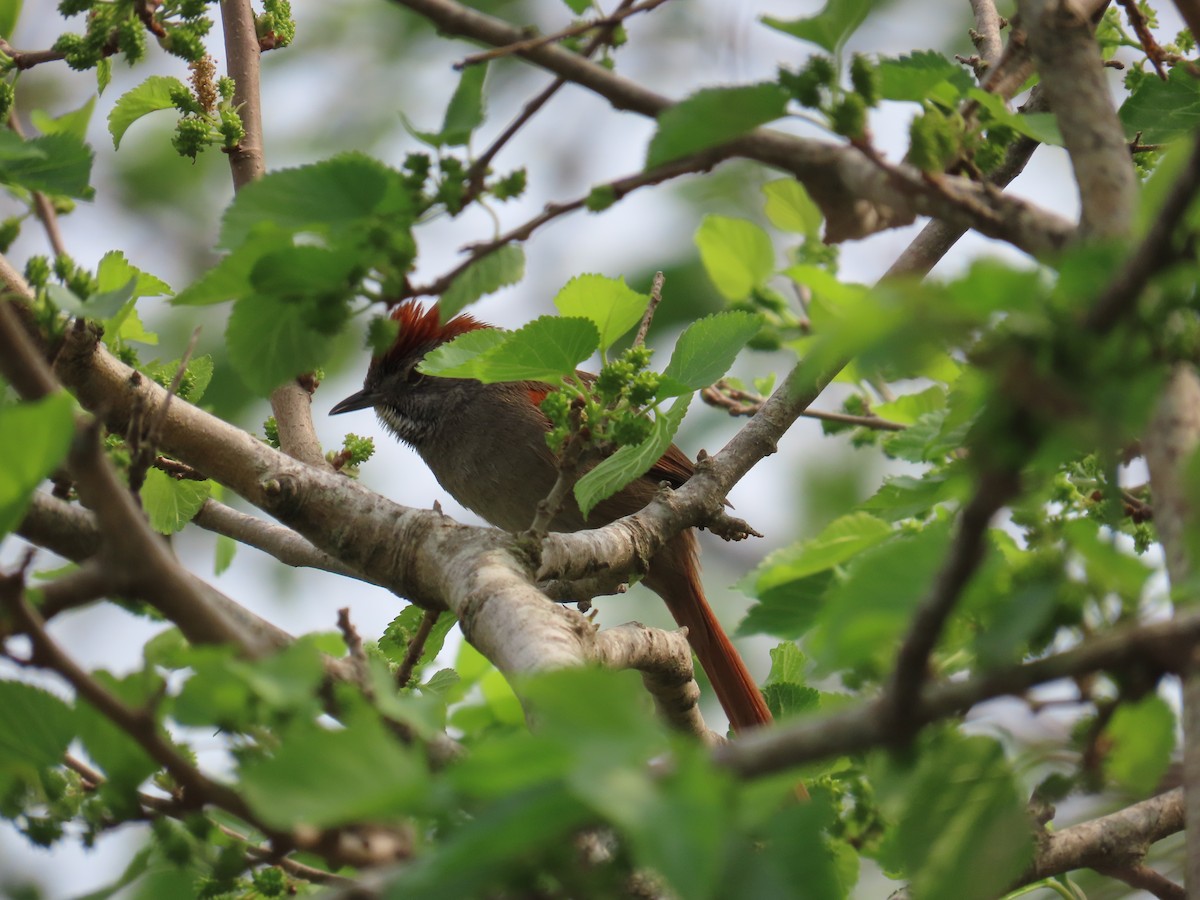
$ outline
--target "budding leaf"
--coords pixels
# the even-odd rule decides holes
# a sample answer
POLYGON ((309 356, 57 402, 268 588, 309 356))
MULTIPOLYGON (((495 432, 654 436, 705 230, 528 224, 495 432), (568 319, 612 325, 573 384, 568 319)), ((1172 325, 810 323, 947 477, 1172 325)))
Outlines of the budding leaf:
POLYGON ((176 91, 187 91, 186 86, 177 78, 165 76, 152 76, 121 96, 108 116, 108 128, 114 144, 114 149, 117 149, 126 131, 135 121, 154 111, 174 107, 171 94, 176 91))
POLYGON ((677 399, 666 413, 656 415, 652 434, 639 445, 622 447, 583 476, 575 485, 574 494, 581 511, 586 518, 597 504, 615 493, 648 471, 666 452, 686 412, 692 396, 688 394, 677 399))

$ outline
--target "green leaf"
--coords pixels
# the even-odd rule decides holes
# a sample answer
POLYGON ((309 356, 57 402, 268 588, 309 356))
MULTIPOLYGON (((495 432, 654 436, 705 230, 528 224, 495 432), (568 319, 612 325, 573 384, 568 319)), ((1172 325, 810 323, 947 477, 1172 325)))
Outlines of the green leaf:
POLYGON ((967 94, 989 112, 994 120, 1011 128, 1020 134, 1049 145, 1062 146, 1063 140, 1054 117, 1051 113, 1041 113, 1021 114, 1008 109, 1003 99, 998 95, 973 86, 967 94))
POLYGON ((458 146, 467 144, 473 131, 483 122, 485 113, 483 94, 483 87, 488 68, 486 64, 467 66, 462 72, 459 83, 447 107, 440 135, 442 143, 451 146, 458 146))
POLYGON ((23 518, 34 490, 65 458, 74 433, 74 401, 66 393, 55 393, 39 401, 0 407, 0 537, 12 530, 23 518))
POLYGON ((943 732, 921 749, 911 769, 900 762, 872 782, 878 784, 883 813, 897 822, 891 836, 909 879, 913 895, 928 900, 982 900, 996 896, 997 886, 1010 884, 1032 859, 1032 831, 1021 795, 1000 745, 994 739, 943 732))
POLYGON ((0 770, 16 765, 39 768, 56 765, 62 762, 63 755, 74 736, 74 715, 71 707, 49 692, 28 684, 0 679, 0 770))
POLYGON ((1105 773, 1109 778, 1138 795, 1152 794, 1170 765, 1176 742, 1176 718, 1171 708, 1158 694, 1149 694, 1136 703, 1120 703, 1105 729, 1105 736, 1112 743, 1104 762, 1105 773))
POLYGON ((574 495, 585 519, 598 503, 612 495, 646 472, 666 451, 686 412, 692 396, 688 394, 677 399, 666 413, 656 413, 652 434, 639 445, 622 447, 583 476, 575 485, 574 495))
POLYGON ((118 149, 123 136, 132 123, 151 112, 174 107, 170 97, 172 91, 187 91, 186 87, 178 78, 163 76, 151 76, 119 98, 108 117, 108 127, 114 143, 114 149, 118 149))
POLYGON ((934 385, 920 392, 902 395, 891 401, 873 407, 872 411, 882 418, 912 426, 924 414, 945 410, 947 401, 947 392, 942 386, 934 385))
POLYGON ((924 102, 931 99, 948 108, 954 108, 974 85, 974 80, 963 66, 934 51, 916 51, 896 58, 884 58, 879 61, 880 96, 884 99, 898 101, 924 102))
POLYGON ((9 131, 0 132, 0 182, 52 194, 91 200, 94 191, 89 184, 93 155, 92 150, 74 135, 67 133, 49 134, 23 141, 9 131))
POLYGON ((473 351, 486 343, 495 343, 487 351, 470 357, 457 365, 446 367, 443 362, 460 352, 453 346, 470 334, 461 336, 449 345, 451 349, 434 359, 428 356, 419 367, 419 371, 444 377, 471 378, 487 383, 518 381, 540 381, 554 385, 575 372, 576 367, 593 353, 598 346, 599 336, 594 324, 589 319, 543 316, 512 332, 497 332, 503 338, 497 342, 493 336, 473 339, 467 343, 473 351))
POLYGON ((677 342, 669 362, 663 373, 663 385, 659 392, 659 399, 691 392, 712 384, 724 376, 745 344, 758 333, 762 321, 759 315, 742 311, 725 311, 708 316, 692 323, 682 334, 677 342))
POLYGON ((343 248, 333 249, 309 245, 283 247, 263 253, 254 264, 249 273, 249 285, 255 292, 288 300, 297 300, 308 297, 329 297, 349 299, 362 271, 358 253, 343 248))
POLYGON ((785 682, 778 682, 762 686, 762 693, 773 717, 778 721, 816 711, 820 704, 820 691, 810 686, 785 682))
POLYGON ((775 270, 775 252, 770 238, 762 228, 747 220, 708 214, 702 222, 696 234, 695 239, 703 265, 714 285, 726 299, 735 301, 746 299, 755 287, 762 286, 775 270))
MULTIPOLYGON (((159 769, 158 765, 129 734, 84 700, 76 699, 76 715, 80 738, 89 756, 107 777, 113 790, 130 793, 150 775, 159 769)), ((104 671, 93 671, 92 676, 102 687, 128 705, 136 708, 147 706, 151 693, 163 690, 161 679, 149 678, 139 671, 121 680, 104 671)))
POLYGON ((806 645, 824 672, 836 669, 867 667, 873 673, 882 673, 890 665, 911 613, 925 596, 941 563, 949 542, 950 524, 949 519, 929 525, 921 532, 891 538, 857 555, 844 582, 829 592, 806 645))
MULTIPOLYGON (((404 609, 400 614, 390 622, 379 640, 379 648, 391 662, 399 664, 404 660, 411 645, 425 616, 425 610, 413 604, 404 609)), ((444 645, 445 637, 458 620, 450 612, 443 612, 438 618, 425 641, 423 652, 414 670, 414 674, 419 672, 422 667, 433 661, 444 645)))
POLYGON ((20 16, 23 0, 0 0, 0 37, 11 40, 17 22, 20 16))
POLYGON ((675 159, 724 143, 785 115, 788 95, 776 82, 762 84, 702 89, 670 107, 658 116, 658 128, 649 145, 645 167, 650 169, 675 159))
POLYGON ((794 640, 804 635, 811 627, 822 607, 824 596, 833 580, 833 571, 826 570, 815 575, 749 591, 761 601, 751 607, 735 633, 739 636, 751 636, 757 634, 768 634, 776 637, 794 640))
POLYGON ((1091 519, 1073 519, 1063 524, 1063 533, 1071 548, 1082 558, 1088 578, 1104 593, 1112 592, 1130 601, 1138 599, 1152 571, 1142 560, 1122 550, 1118 545, 1114 536, 1102 533, 1099 523, 1091 519))
POLYGON ((1200 81, 1189 73, 1183 64, 1171 68, 1167 82, 1157 78, 1145 78, 1120 107, 1119 116, 1128 137, 1132 138, 1140 131, 1142 142, 1147 144, 1166 143, 1195 131, 1200 124, 1200 81))
POLYGON ((329 730, 307 722, 297 722, 282 734, 282 744, 270 758, 249 761, 241 767, 241 789, 251 807, 268 824, 288 831, 302 825, 320 828, 367 820, 390 818, 412 809, 428 793, 429 773, 419 755, 398 743, 374 717, 359 716, 338 730, 329 730))
POLYGON ((111 82, 112 72, 112 61, 110 57, 104 57, 99 60, 96 66, 97 94, 101 96, 111 82))
POLYGON ((176 479, 155 467, 148 471, 140 494, 143 506, 152 528, 162 534, 172 534, 178 532, 193 518, 212 492, 212 482, 186 479, 176 479))
POLYGON ((823 218, 820 210, 799 181, 791 178, 782 178, 766 183, 762 189, 766 199, 764 211, 770 221, 779 229, 802 234, 811 237, 817 237, 823 218))
POLYGON ((32 123, 42 134, 65 133, 72 136, 82 143, 86 140, 86 134, 95 103, 95 97, 91 97, 79 108, 56 117, 52 117, 41 110, 34 110, 30 116, 32 123))
POLYGON ((471 372, 477 360, 506 341, 509 333, 498 328, 487 328, 467 332, 448 342, 441 345, 426 355, 418 367, 418 371, 427 374, 448 377, 475 377, 470 374, 446 374, 453 372, 471 372))
POLYGON ((269 254, 293 246, 292 236, 271 227, 257 229, 236 248, 190 285, 171 298, 170 303, 175 306, 194 306, 215 304, 242 297, 251 293, 250 274, 260 259, 269 254))
POLYGON ((134 279, 133 298, 171 294, 171 288, 162 280, 133 266, 125 257, 121 251, 114 250, 108 252, 101 258, 96 271, 98 287, 101 292, 111 291, 125 287, 130 281, 134 279))
POLYGON ((848 561, 858 554, 892 536, 894 532, 888 523, 865 512, 856 512, 838 518, 828 525, 815 537, 772 553, 746 579, 748 591, 759 597, 762 592, 793 581, 798 581, 848 561))
POLYGON ((818 15, 787 21, 768 16, 762 18, 763 23, 771 28, 818 45, 830 53, 836 53, 865 19, 873 6, 874 0, 827 0, 826 5, 818 15))
POLYGON ((230 361, 248 387, 263 396, 290 378, 319 367, 328 357, 332 343, 330 336, 310 326, 305 320, 303 306, 268 296, 249 295, 235 302, 226 330, 226 343, 230 361))
POLYGON ((583 317, 591 320, 596 326, 600 335, 600 351, 606 351, 619 338, 639 323, 649 303, 649 296, 635 291, 627 286, 623 277, 615 279, 596 274, 584 274, 571 279, 558 293, 554 302, 562 316, 583 317))
POLYGON ((591 0, 563 0, 566 6, 577 16, 583 16, 585 12, 592 8, 592 4, 591 0))
POLYGON ((442 322, 447 321, 462 309, 484 296, 494 292, 505 286, 519 282, 524 277, 525 257, 523 248, 517 244, 508 244, 473 262, 456 277, 438 302, 442 322))
POLYGON ((324 161, 296 168, 275 171, 245 186, 224 213, 218 245, 227 249, 235 248, 247 240, 256 227, 268 224, 288 233, 309 232, 336 235, 356 226, 361 227, 377 214, 388 213, 394 217, 388 224, 394 228, 411 222, 411 201, 401 175, 376 160, 359 153, 346 153, 324 161))

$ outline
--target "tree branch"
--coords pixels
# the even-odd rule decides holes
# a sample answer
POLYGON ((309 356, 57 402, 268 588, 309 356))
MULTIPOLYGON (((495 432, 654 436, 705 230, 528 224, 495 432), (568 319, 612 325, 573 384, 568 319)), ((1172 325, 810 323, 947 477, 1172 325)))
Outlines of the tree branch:
POLYGON ((1135 207, 1138 188, 1125 134, 1115 112, 1090 16, 1102 3, 1098 0, 1078 4, 1069 0, 1021 0, 1018 5, 1050 107, 1058 122, 1073 167, 1082 206, 1080 231, 1088 237, 1120 239, 1127 233, 1135 207))
MULTIPOLYGON (((908 166, 895 166, 866 158, 858 149, 799 138, 760 128, 719 148, 722 156, 739 155, 788 171, 802 181, 827 218, 827 240, 834 242, 864 236, 879 230, 910 223, 916 215, 932 215, 1011 243, 1036 256, 1061 248, 1074 237, 1074 226, 1054 214, 1008 196, 991 193, 964 179, 946 178, 933 185, 918 171, 908 166)), ((668 99, 557 46, 547 45, 522 52, 520 56, 607 99, 615 107, 655 118, 673 105, 668 99)), ((444 32, 497 46, 515 43, 525 37, 515 26, 448 0, 392 0, 430 19, 444 32)))

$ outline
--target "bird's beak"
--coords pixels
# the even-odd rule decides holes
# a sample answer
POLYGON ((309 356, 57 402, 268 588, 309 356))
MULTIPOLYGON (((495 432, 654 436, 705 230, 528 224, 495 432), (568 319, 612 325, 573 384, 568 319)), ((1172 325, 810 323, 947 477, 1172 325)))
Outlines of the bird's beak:
POLYGON ((374 391, 365 388, 338 402, 330 411, 329 415, 334 415, 374 407, 377 397, 374 391))

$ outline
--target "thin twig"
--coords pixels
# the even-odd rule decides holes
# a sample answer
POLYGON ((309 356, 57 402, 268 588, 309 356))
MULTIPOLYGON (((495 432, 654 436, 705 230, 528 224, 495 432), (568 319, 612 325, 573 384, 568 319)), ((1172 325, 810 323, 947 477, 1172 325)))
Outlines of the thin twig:
POLYGON ((351 662, 356 680, 360 689, 369 698, 373 695, 370 682, 368 663, 362 639, 350 618, 350 607, 343 607, 338 610, 337 619, 337 625, 347 649, 348 657, 351 662))
POLYGON ((1000 60, 1003 50, 1000 34, 1001 28, 1001 18, 997 11, 994 0, 970 0, 975 20, 975 28, 971 35, 985 70, 992 70, 1000 60))
POLYGON ((536 35, 526 39, 468 56, 453 66, 457 70, 495 59, 528 51, 600 28, 611 29, 625 19, 636 14, 652 10, 663 4, 667 0, 647 0, 643 3, 617 10, 612 14, 599 19, 581 22, 547 35, 536 35))
POLYGON ((1137 37, 1147 57, 1150 61, 1160 79, 1164 81, 1169 79, 1163 63, 1165 56, 1165 52, 1155 38, 1144 15, 1137 5, 1136 0, 1118 0, 1119 4, 1124 8, 1127 18, 1137 37))
MULTIPOLYGON (((473 163, 468 171, 468 188, 463 202, 470 202, 482 191, 485 178, 492 161, 500 151, 515 135, 567 82, 566 78, 558 76, 549 85, 525 105, 521 112, 473 163)), ((611 39, 611 28, 602 28, 581 51, 583 58, 589 58, 599 49, 611 39)), ((623 0, 614 14, 618 13, 632 6, 634 0, 623 0)))
POLYGON ((636 347, 643 346, 654 315, 658 306, 662 300, 662 293, 665 282, 665 274, 661 271, 657 271, 653 279, 649 297, 649 302, 638 328, 633 344, 636 347))
POLYGON ((583 431, 582 422, 584 403, 582 398, 576 397, 572 402, 568 415, 568 436, 556 459, 557 476, 549 494, 538 503, 529 533, 535 543, 539 543, 543 539, 551 524, 566 503, 569 495, 579 477, 589 441, 583 431))
POLYGON ((1161 900, 1187 900, 1187 893, 1183 887, 1145 864, 1124 866, 1098 864, 1091 866, 1095 871, 1123 882, 1137 890, 1148 892, 1161 900))
MULTIPOLYGON (((733 388, 723 379, 712 386, 702 389, 701 395, 702 400, 712 406, 724 409, 732 416, 753 416, 760 410, 767 399, 760 394, 733 388)), ((815 419, 880 430, 893 431, 902 431, 907 429, 907 425, 873 415, 856 415, 808 408, 802 412, 801 416, 815 419)))
POLYGON ((397 689, 403 689, 407 687, 413 676, 415 669, 423 654, 426 642, 441 613, 433 610, 426 610, 415 634, 407 647, 405 656, 395 674, 397 689))
POLYGON ((132 452, 128 472, 129 489, 136 495, 140 491, 148 469, 154 464, 157 457, 156 449, 171 402, 177 393, 200 335, 200 330, 198 326, 193 332, 162 402, 150 417, 148 424, 141 430, 131 429, 130 439, 132 452))
POLYGON ((410 297, 439 295, 445 292, 461 273, 484 257, 513 242, 525 240, 539 228, 556 218, 583 208, 595 191, 605 191, 614 202, 643 187, 655 185, 680 176, 709 170, 731 152, 728 148, 715 148, 630 176, 610 182, 573 201, 547 205, 542 213, 491 241, 465 247, 470 255, 465 261, 433 282, 409 289, 405 296, 410 297))

